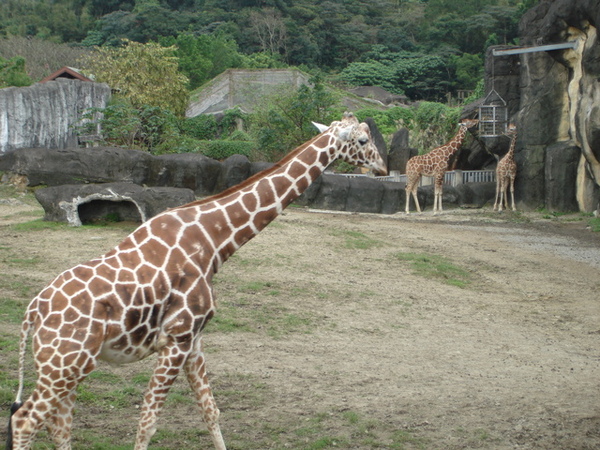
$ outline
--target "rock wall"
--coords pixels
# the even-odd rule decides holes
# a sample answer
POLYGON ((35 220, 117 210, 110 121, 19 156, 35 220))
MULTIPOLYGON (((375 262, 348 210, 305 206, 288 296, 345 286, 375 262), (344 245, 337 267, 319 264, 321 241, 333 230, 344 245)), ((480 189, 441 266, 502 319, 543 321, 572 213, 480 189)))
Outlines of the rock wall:
MULTIPOLYGON (((56 186, 113 183, 128 183, 143 186, 185 188, 202 197, 218 193, 271 166, 265 163, 251 163, 245 156, 235 155, 222 162, 217 161, 200 154, 180 154, 155 156, 142 151, 108 147, 47 149, 43 148, 25 148, 12 151, 0 156, 0 170, 7 179, 18 179, 24 186, 56 186)), ((298 205, 330 210, 392 214, 404 210, 406 196, 403 183, 383 182, 367 177, 349 178, 331 174, 323 174, 295 201, 298 205)), ((480 207, 493 201, 495 182, 457 186, 444 186, 443 203, 446 207, 455 206, 480 207)), ((419 188, 418 196, 422 209, 433 205, 433 185, 419 188)))
POLYGON ((14 149, 27 147, 64 148, 71 146, 77 146, 77 137, 74 127, 80 123, 82 115, 87 109, 93 107, 104 108, 110 97, 110 88, 105 84, 85 82, 60 78, 55 81, 19 88, 15 87, 0 89, 0 155, 14 149))
POLYGON ((489 83, 492 78, 491 68, 495 66, 494 87, 509 104, 510 118, 517 123, 519 134, 515 154, 518 170, 515 188, 517 201, 520 208, 533 209, 541 207, 557 211, 580 211, 591 212, 598 209, 600 200, 600 72, 600 44, 596 31, 600 23, 600 0, 541 0, 537 5, 525 13, 520 22, 521 44, 525 46, 547 45, 574 41, 578 46, 574 49, 535 52, 512 56, 493 57, 489 51, 486 63, 486 77, 489 83), (519 81, 515 84, 515 73, 519 81))

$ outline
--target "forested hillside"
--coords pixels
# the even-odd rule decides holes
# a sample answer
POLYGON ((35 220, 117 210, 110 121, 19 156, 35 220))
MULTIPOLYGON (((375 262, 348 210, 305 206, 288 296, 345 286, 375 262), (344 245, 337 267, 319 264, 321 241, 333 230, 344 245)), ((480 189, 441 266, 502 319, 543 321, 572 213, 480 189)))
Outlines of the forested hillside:
POLYGON ((449 91, 474 88, 481 76, 483 51, 491 44, 510 43, 516 38, 518 18, 537 0, 461 0, 459 10, 455 0, 351 0, 333 1, 311 0, 53 0, 4 0, 0 5, 0 37, 18 36, 85 46, 118 46, 123 38, 142 43, 153 41, 205 47, 208 54, 195 56, 196 62, 189 54, 184 64, 192 89, 230 66, 272 67, 290 65, 339 75, 340 81, 356 85, 372 84, 381 86, 395 93, 404 93, 413 99, 440 100, 449 91), (208 51, 211 45, 227 49, 219 52, 220 60, 208 51), (203 43, 190 44, 190 37, 204 37, 203 43))
POLYGON ((425 151, 444 142, 454 132, 459 113, 455 103, 445 104, 460 90, 482 93, 482 76, 485 50, 489 45, 516 43, 519 17, 538 0, 461 0, 441 0, 8 0, 0 3, 0 87, 30 85, 63 66, 73 66, 119 93, 103 114, 103 143, 156 152, 199 152, 221 159, 235 152, 272 160, 309 138, 314 132, 311 121, 326 123, 339 118, 341 104, 332 88, 374 85, 421 103, 411 109, 396 107, 383 112, 376 110, 355 111, 360 120, 371 116, 387 139, 400 127, 411 129, 411 145, 425 151), (244 117, 239 110, 230 112, 218 124, 212 116, 185 119, 184 112, 191 92, 229 68, 283 68, 292 66, 311 74, 312 88, 304 87, 275 99, 266 99, 251 117, 244 117), (242 133, 233 126, 241 118, 245 125, 242 133))

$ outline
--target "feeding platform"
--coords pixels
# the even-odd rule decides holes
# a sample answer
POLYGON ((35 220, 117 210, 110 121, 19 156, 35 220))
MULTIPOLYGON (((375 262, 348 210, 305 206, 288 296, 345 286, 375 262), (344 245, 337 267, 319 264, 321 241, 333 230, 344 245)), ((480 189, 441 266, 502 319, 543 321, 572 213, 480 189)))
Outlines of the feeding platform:
POLYGON ((492 89, 479 108, 479 137, 497 137, 506 133, 508 124, 508 118, 507 105, 503 98, 493 89, 492 89))

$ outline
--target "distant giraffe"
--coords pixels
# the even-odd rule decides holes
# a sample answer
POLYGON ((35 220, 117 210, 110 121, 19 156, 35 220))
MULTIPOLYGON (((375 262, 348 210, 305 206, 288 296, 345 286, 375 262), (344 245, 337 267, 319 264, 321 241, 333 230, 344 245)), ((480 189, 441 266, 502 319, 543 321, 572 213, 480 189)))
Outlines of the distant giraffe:
POLYGON ((212 288, 213 276, 230 256, 271 222, 319 176, 336 158, 386 174, 387 169, 372 140, 369 127, 347 112, 341 121, 334 122, 328 127, 316 124, 321 133, 286 156, 272 167, 217 195, 164 212, 144 223, 107 254, 65 271, 32 300, 26 312, 21 331, 19 358, 19 388, 9 424, 7 448, 29 449, 37 433, 45 424, 58 449, 70 449, 73 406, 78 384, 92 372, 100 359, 116 363, 126 363, 140 360, 153 353, 158 353, 157 363, 143 399, 135 446, 136 450, 146 449, 155 430, 155 424, 170 387, 181 371, 185 372, 216 448, 226 449, 218 421, 219 413, 208 382, 200 333, 216 311, 212 288), (32 395, 22 404, 26 343, 31 333, 38 380, 32 395))
POLYGON ((509 124, 506 135, 511 137, 511 141, 508 153, 498 162, 496 170, 496 194, 494 206, 494 210, 503 211, 503 201, 507 210, 508 208, 508 199, 507 197, 509 184, 510 182, 510 187, 512 206, 512 210, 516 211, 514 196, 514 183, 517 171, 517 166, 514 157, 514 153, 517 136, 517 129, 515 124, 509 124))
POLYGON ((433 210, 434 214, 442 210, 442 197, 444 176, 448 168, 448 162, 451 156, 459 149, 463 142, 468 129, 478 124, 478 119, 464 119, 459 124, 459 129, 456 135, 446 144, 436 148, 425 154, 415 156, 409 159, 406 166, 406 171, 407 179, 405 191, 406 191, 406 205, 405 212, 409 215, 410 197, 412 196, 416 205, 417 211, 421 212, 417 194, 418 185, 422 175, 434 177, 434 203, 433 210))

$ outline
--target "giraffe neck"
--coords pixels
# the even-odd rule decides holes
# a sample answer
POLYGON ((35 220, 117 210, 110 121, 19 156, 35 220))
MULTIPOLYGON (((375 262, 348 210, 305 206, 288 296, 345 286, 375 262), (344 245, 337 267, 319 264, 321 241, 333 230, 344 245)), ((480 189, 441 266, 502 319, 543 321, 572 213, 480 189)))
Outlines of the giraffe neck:
POLYGON ((460 147, 465 138, 467 130, 467 126, 460 126, 458 131, 454 137, 446 144, 445 151, 446 158, 450 158, 460 147))
POLYGON ((517 136, 516 132, 513 136, 512 136, 510 145, 509 150, 507 153, 508 157, 511 159, 515 158, 514 157, 514 152, 516 144, 517 136))
POLYGON ((241 184, 207 199, 184 206, 182 210, 194 209, 201 228, 216 250, 212 264, 215 271, 239 248, 255 236, 280 214, 289 204, 303 193, 315 179, 319 177, 328 165, 332 163, 339 155, 335 139, 326 134, 319 136, 300 147, 270 168, 250 178, 241 184))

